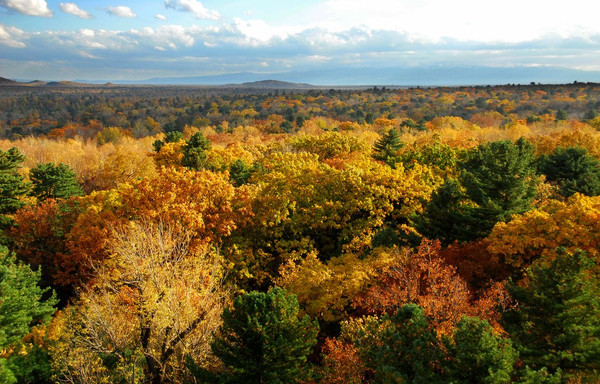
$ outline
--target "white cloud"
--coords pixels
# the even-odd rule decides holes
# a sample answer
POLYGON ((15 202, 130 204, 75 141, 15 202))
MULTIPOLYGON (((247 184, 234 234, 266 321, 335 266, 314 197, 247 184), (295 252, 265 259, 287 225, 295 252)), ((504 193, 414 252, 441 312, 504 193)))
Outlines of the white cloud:
POLYGON ((220 16, 218 12, 213 10, 210 10, 204 7, 200 1, 194 0, 165 0, 164 3, 165 7, 173 9, 177 11, 185 12, 189 12, 194 14, 196 18, 203 19, 217 20, 220 16))
POLYGON ((65 13, 71 14, 79 17, 83 19, 92 19, 93 17, 90 13, 86 11, 79 8, 77 4, 73 3, 60 3, 59 6, 61 10, 65 13))
POLYGON ((48 8, 47 2, 44 0, 0 0, 0 5, 24 15, 36 16, 45 17, 52 17, 53 13, 48 8))
POLYGON ((568 2, 540 0, 505 0, 501 2, 492 2, 477 0, 424 0, 371 0, 367 2, 363 0, 327 0, 312 7, 310 11, 282 21, 287 26, 303 25, 307 28, 327 25, 328 31, 339 32, 363 25, 372 29, 402 32, 413 39, 428 42, 440 42, 447 39, 482 42, 506 42, 513 43, 538 39, 550 33, 555 33, 562 37, 591 35, 600 33, 600 27, 595 12, 590 12, 590 0, 572 0, 568 2))
POLYGON ((154 17, 159 20, 166 21, 167 19, 167 17, 161 14, 156 14, 154 17))
POLYGON ((23 31, 15 27, 7 26, 0 24, 0 46, 5 46, 13 48, 24 48, 26 45, 20 39, 24 38, 25 34, 23 31))
POLYGON ((130 18, 134 18, 137 16, 129 7, 125 6, 119 6, 115 7, 109 6, 107 12, 111 15, 113 15, 119 17, 130 18))
POLYGON ((234 28, 245 36, 250 40, 264 43, 275 37, 285 38, 288 34, 281 28, 277 28, 273 27, 261 20, 243 20, 235 17, 234 22, 234 28))
POLYGON ((196 36, 200 30, 196 27, 191 27, 187 28, 180 25, 165 25, 155 29, 147 27, 139 31, 135 30, 130 31, 137 41, 153 45, 155 49, 162 50, 168 49, 173 50, 179 47, 193 47, 196 41, 196 36))

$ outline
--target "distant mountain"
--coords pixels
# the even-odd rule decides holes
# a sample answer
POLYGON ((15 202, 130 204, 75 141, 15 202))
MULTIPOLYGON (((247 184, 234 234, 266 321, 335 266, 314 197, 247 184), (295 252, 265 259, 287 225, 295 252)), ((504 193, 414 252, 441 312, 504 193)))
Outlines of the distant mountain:
MULTIPOLYGON (((245 72, 208 76, 157 78, 134 81, 112 81, 119 84, 178 85, 214 85, 256 83, 275 81, 297 84, 310 84, 318 86, 387 85, 404 86, 436 86, 525 84, 532 82, 541 83, 570 83, 574 81, 587 82, 600 82, 600 71, 587 71, 555 67, 477 67, 429 66, 425 67, 351 68, 341 68, 322 70, 273 73, 259 73, 245 72)), ((268 86, 277 88, 278 83, 272 83, 268 86)))
POLYGON ((350 68, 342 68, 272 73, 261 73, 245 72, 206 76, 176 77, 153 78, 144 80, 121 81, 117 80, 89 81, 90 80, 44 82, 38 81, 27 83, 0 78, 0 85, 40 86, 59 87, 88 87, 128 85, 177 85, 238 87, 252 89, 296 89, 316 87, 373 86, 440 86, 526 84, 533 82, 547 84, 561 84, 575 82, 600 82, 600 71, 587 71, 556 67, 477 67, 430 66, 426 67, 350 68))
POLYGON ((245 88, 268 89, 298 89, 315 88, 311 85, 306 83, 294 83, 276 80, 260 80, 262 81, 247 82, 240 84, 231 84, 223 85, 223 87, 236 87, 245 88))

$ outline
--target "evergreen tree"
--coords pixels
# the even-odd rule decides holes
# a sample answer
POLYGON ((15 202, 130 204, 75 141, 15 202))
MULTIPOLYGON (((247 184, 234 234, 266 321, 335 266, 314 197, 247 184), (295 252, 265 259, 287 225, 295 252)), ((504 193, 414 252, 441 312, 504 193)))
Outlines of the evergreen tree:
POLYGON ((306 378, 309 372, 307 358, 317 341, 318 324, 307 315, 300 319, 298 302, 295 295, 288 295, 283 289, 275 287, 266 293, 252 292, 235 298, 232 309, 225 309, 222 315, 223 324, 211 346, 213 352, 222 362, 227 370, 215 375, 204 369, 191 367, 193 374, 202 380, 224 383, 297 383, 306 378))
POLYGON ((451 338, 446 338, 444 342, 448 356, 444 361, 445 371, 449 382, 456 384, 480 383, 485 384, 501 384, 511 382, 511 377, 517 357, 517 354, 510 341, 495 333, 487 321, 469 317, 464 317, 457 325, 451 338))
POLYGON ((47 164, 39 164, 30 170, 30 177, 32 184, 32 195, 36 196, 40 199, 57 198, 67 198, 73 196, 79 196, 83 195, 83 190, 77 179, 75 172, 68 166, 64 164, 57 164, 49 163, 47 164))
POLYGON ((398 151, 405 145, 400 139, 399 134, 397 130, 392 128, 385 134, 374 144, 372 157, 376 160, 384 162, 392 167, 395 167, 395 163, 399 162, 398 151))
POLYGON ((3 246, 0 250, 0 351, 4 351, 0 357, 0 378, 2 383, 14 383, 21 379, 44 376, 40 371, 45 365, 37 361, 34 368, 29 360, 33 358, 40 359, 40 351, 31 354, 30 359, 18 354, 22 347, 22 337, 30 332, 35 325, 47 322, 55 310, 56 299, 53 295, 48 298, 48 292, 38 286, 40 272, 34 272, 26 265, 17 263, 14 255, 3 246))
POLYGON ((246 166, 246 165, 241 159, 237 159, 236 161, 231 164, 229 168, 230 178, 234 186, 238 187, 242 185, 247 183, 250 177, 252 172, 250 167, 246 166))
POLYGON ((583 373, 591 380, 600 380, 600 281, 597 264, 580 251, 570 254, 566 253, 563 248, 549 266, 541 265, 531 267, 527 274, 529 282, 525 287, 511 282, 507 286, 509 293, 518 303, 518 307, 502 315, 505 328, 511 335, 519 351, 522 361, 528 366, 538 370, 545 367, 553 374, 560 369, 565 377, 575 374, 583 373))
POLYGON ((535 157, 535 149, 532 144, 522 138, 513 143, 507 140, 493 142, 482 145, 468 153, 468 158, 460 165, 463 170, 460 178, 469 198, 477 204, 477 210, 484 214, 487 220, 480 224, 489 229, 498 221, 506 221, 511 215, 525 212, 530 209, 537 192, 537 186, 539 182, 534 165, 535 157))
POLYGON ((417 225, 425 236, 443 239, 447 244, 455 240, 470 241, 485 237, 489 234, 495 224, 500 221, 508 221, 512 215, 522 213, 530 209, 537 192, 537 186, 539 182, 534 164, 534 147, 522 137, 515 143, 508 141, 497 141, 482 145, 468 152, 467 158, 459 163, 461 173, 457 181, 448 181, 434 194, 421 219, 416 219, 417 225))
POLYGON ((166 133, 164 141, 159 139, 159 140, 154 141, 153 144, 154 151, 158 153, 166 143, 174 143, 178 142, 184 138, 182 132, 178 131, 170 131, 166 133))
POLYGON ((24 206, 23 201, 19 198, 28 193, 29 185, 24 182, 24 177, 19 173, 18 169, 25 160, 25 156, 21 154, 17 148, 13 147, 7 151, 0 150, 0 228, 6 228, 10 226, 11 220, 4 215, 14 213, 20 208, 24 206))
POLYGON ((443 382, 440 372, 442 353, 436 333, 429 325, 428 321, 423 311, 418 305, 408 304, 399 308, 393 316, 386 316, 380 321, 384 329, 376 336, 377 340, 366 345, 357 345, 362 357, 375 372, 375 382, 380 383, 402 383, 425 384, 443 382))
POLYGON ((206 152, 211 148, 211 142, 204 136, 202 132, 198 132, 193 135, 183 147, 183 152, 182 165, 191 169, 198 170, 204 168, 207 158, 206 152))
POLYGON ((428 238, 441 240, 443 243, 448 244, 456 240, 467 241, 472 240, 475 222, 470 217, 465 214, 465 210, 468 206, 468 199, 464 190, 457 179, 449 178, 433 193, 429 202, 427 203, 425 211, 422 215, 417 216, 413 219, 419 232, 428 238))
POLYGON ((558 147, 551 155, 540 157, 540 171, 545 174, 548 181, 557 185, 562 196, 568 197, 577 192, 590 196, 595 196, 600 195, 600 161, 589 155, 586 149, 579 147, 570 147, 565 149, 558 147))
POLYGON ((556 372, 554 374, 550 374, 546 368, 543 368, 537 371, 529 369, 529 367, 525 367, 524 371, 517 382, 520 384, 563 384, 562 375, 560 369, 556 372))

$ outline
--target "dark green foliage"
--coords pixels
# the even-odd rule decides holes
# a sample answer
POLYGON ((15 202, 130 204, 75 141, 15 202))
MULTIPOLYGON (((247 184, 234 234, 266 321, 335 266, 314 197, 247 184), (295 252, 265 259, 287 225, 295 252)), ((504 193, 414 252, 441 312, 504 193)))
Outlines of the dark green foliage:
POLYGON ((460 162, 461 173, 458 181, 447 181, 432 198, 426 209, 422 219, 417 220, 417 224, 420 228, 423 234, 431 238, 441 238, 448 244, 455 240, 468 241, 486 237, 498 221, 509 221, 512 215, 522 213, 532 208, 532 204, 537 192, 537 186, 539 182, 534 164, 534 147, 522 137, 515 143, 508 141, 497 141, 481 145, 467 153, 466 159, 460 162))
POLYGON ((193 373, 200 379, 223 383, 297 383, 308 377, 310 371, 307 356, 312 352, 317 340, 318 324, 307 315, 299 319, 299 308, 296 296, 287 294, 283 289, 276 287, 265 293, 255 291, 235 298, 232 309, 225 309, 222 315, 223 324, 211 346, 213 352, 223 363, 225 370, 217 374, 212 374, 204 369, 192 368, 193 373))
POLYGON ((7 151, 0 150, 0 228, 6 228, 11 225, 11 220, 3 215, 15 213, 20 208, 25 204, 19 198, 28 192, 29 186, 24 182, 24 178, 18 171, 26 157, 21 154, 17 148, 13 147, 7 151))
POLYGON ((562 376, 560 369, 554 374, 550 374, 546 368, 543 368, 537 371, 532 370, 528 367, 526 367, 520 378, 518 382, 520 384, 559 384, 563 383, 562 376))
POLYGON ((577 373, 583 373, 593 380, 600 380, 600 280, 598 274, 597 263, 592 260, 579 251, 571 255, 560 249, 557 256, 549 266, 533 266, 528 271, 529 282, 525 287, 510 282, 507 287, 510 294, 518 303, 517 308, 502 315, 505 328, 511 335, 524 363, 536 370, 546 367, 552 374, 560 369, 565 377, 577 373))
POLYGON ((199 170, 205 167, 207 157, 206 153, 211 147, 211 143, 204 135, 202 132, 196 132, 183 147, 183 152, 182 165, 191 169, 199 170))
POLYGON ((382 320, 384 327, 377 337, 377 341, 362 345, 357 345, 361 356, 370 368, 374 370, 376 383, 407 383, 420 384, 442 382, 440 369, 442 354, 435 330, 431 328, 423 311, 419 306, 412 304, 402 306, 392 317, 385 316, 382 320))
POLYGON ((415 218, 415 223, 419 232, 430 238, 439 239, 446 244, 451 243, 455 240, 466 241, 472 239, 475 222, 464 212, 467 206, 467 198, 465 193, 458 180, 450 178, 445 180, 444 184, 433 193, 430 201, 426 206, 426 210, 424 214, 415 218))
POLYGON ((577 192, 590 196, 595 196, 600 195, 600 162, 595 158, 589 155, 586 149, 579 147, 571 147, 564 149, 559 147, 550 155, 541 157, 539 167, 540 171, 545 174, 548 181, 555 184, 559 187, 559 192, 563 197, 568 197, 577 192))
POLYGON ((400 139, 399 132, 395 129, 391 129, 385 134, 374 144, 372 157, 376 160, 382 161, 391 166, 394 167, 397 162, 399 162, 398 151, 405 145, 400 139))
POLYGON ((517 358, 517 354, 510 341, 495 333, 487 321, 469 317, 464 317, 457 325, 453 333, 453 339, 446 338, 444 343, 446 347, 447 357, 444 361, 445 373, 451 383, 460 384, 464 383, 501 384, 510 382, 515 363, 517 358))
POLYGON ((72 196, 79 196, 83 195, 83 190, 77 179, 77 175, 68 165, 48 163, 49 164, 39 164, 30 170, 30 177, 32 184, 31 194, 41 199, 55 198, 68 198, 72 196))
MULTIPOLYGON (((40 272, 34 272, 26 265, 17 263, 14 255, 8 252, 7 248, 0 248, 0 350, 12 349, 17 352, 21 346, 21 340, 23 336, 30 332, 33 326, 46 322, 55 311, 54 307, 56 300, 54 296, 49 297, 48 291, 40 288, 38 284, 40 272)), ((11 356, 0 358, 0 377, 3 383, 17 382, 17 378, 40 376, 39 370, 32 366, 31 362, 13 352, 11 356)), ((32 354, 29 358, 43 360, 45 355, 41 352, 32 354)), ((40 365, 39 369, 44 368, 40 365)), ((43 364, 39 362, 35 364, 43 364)))
POLYGON ((592 120, 598 117, 598 113, 596 110, 590 109, 585 113, 584 118, 586 120, 592 120))
POLYGON ((556 121, 562 121, 567 119, 568 117, 568 116, 567 112, 563 109, 559 109, 556 113, 556 121))
POLYGON ((183 133, 179 131, 170 131, 166 133, 164 141, 159 139, 159 140, 154 141, 153 144, 154 151, 158 153, 166 143, 175 143, 181 140, 183 140, 183 133))
POLYGON ((230 165, 229 169, 230 179, 234 186, 238 187, 242 185, 247 183, 250 177, 252 172, 251 167, 249 167, 240 159, 238 159, 230 165))
POLYGON ((531 143, 522 138, 513 143, 506 140, 493 142, 483 145, 469 152, 466 160, 460 164, 463 171, 461 175, 461 183, 465 188, 470 199, 477 204, 479 212, 484 213, 487 219, 482 225, 490 230, 495 222, 508 220, 514 214, 523 213, 530 209, 537 192, 537 186, 539 182, 534 165, 535 157, 535 149, 531 143))
POLYGON ((288 133, 290 133, 294 131, 294 127, 292 122, 287 120, 283 122, 282 122, 280 126, 283 132, 288 133))

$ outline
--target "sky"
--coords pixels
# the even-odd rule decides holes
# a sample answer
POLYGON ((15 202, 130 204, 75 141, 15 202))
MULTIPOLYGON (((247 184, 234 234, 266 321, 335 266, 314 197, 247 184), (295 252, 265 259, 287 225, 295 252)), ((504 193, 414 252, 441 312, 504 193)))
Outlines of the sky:
POLYGON ((393 68, 401 69, 471 67, 505 68, 558 68, 582 71, 582 81, 599 81, 600 61, 600 23, 596 20, 600 5, 596 0, 394 0, 231 0, 124 0, 102 1, 80 0, 0 0, 0 77, 22 80, 140 80, 161 77, 205 76, 249 72, 273 75, 289 72, 331 71, 361 69, 362 73, 393 68))

